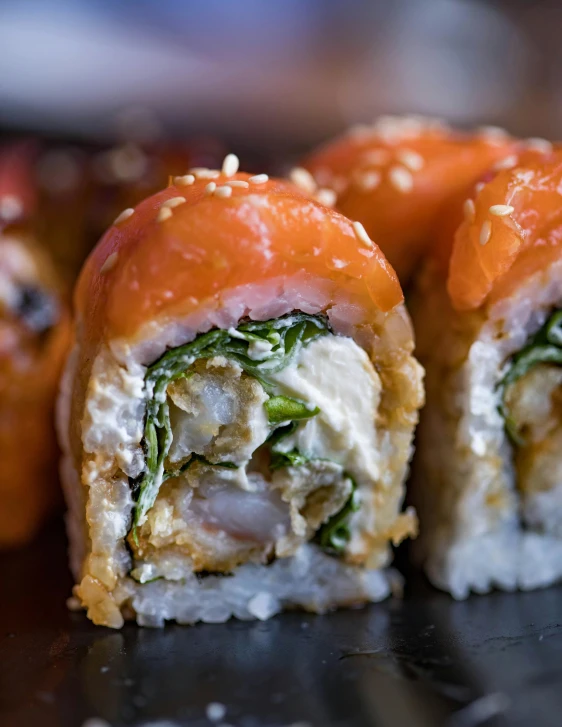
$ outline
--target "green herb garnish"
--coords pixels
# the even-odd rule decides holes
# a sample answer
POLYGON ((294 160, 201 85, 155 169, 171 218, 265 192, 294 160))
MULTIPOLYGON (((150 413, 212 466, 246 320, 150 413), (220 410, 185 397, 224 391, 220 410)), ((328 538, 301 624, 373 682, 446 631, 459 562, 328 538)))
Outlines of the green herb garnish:
POLYGON ((329 552, 336 555, 341 555, 345 548, 351 537, 349 526, 350 515, 360 509, 360 500, 357 486, 354 480, 348 474, 348 478, 351 482, 352 488, 351 493, 347 501, 340 511, 332 516, 317 532, 314 539, 320 546, 329 552))
POLYGON ((501 390, 501 401, 499 410, 504 419, 506 432, 515 446, 522 446, 526 443, 518 431, 517 425, 511 416, 505 399, 507 388, 526 374, 536 365, 542 363, 550 363, 562 366, 562 311, 556 311, 522 349, 512 357, 508 370, 498 385, 501 390))
MULTIPOLYGON (((155 501, 162 482, 182 471, 165 472, 164 464, 172 442, 169 408, 167 401, 167 387, 173 381, 185 375, 187 370, 195 361, 221 355, 238 363, 245 372, 255 377, 269 394, 274 394, 270 376, 286 368, 298 354, 303 346, 330 332, 327 320, 322 316, 314 316, 299 312, 268 321, 243 323, 235 330, 214 330, 199 336, 192 342, 169 351, 148 368, 145 378, 145 386, 148 399, 143 444, 146 456, 146 467, 139 482, 133 486, 133 495, 136 499, 133 521, 133 540, 138 544, 137 527, 142 524, 155 501)), ((312 411, 304 404, 288 397, 271 396, 268 414, 272 423, 305 418, 316 415, 317 411, 312 411)))

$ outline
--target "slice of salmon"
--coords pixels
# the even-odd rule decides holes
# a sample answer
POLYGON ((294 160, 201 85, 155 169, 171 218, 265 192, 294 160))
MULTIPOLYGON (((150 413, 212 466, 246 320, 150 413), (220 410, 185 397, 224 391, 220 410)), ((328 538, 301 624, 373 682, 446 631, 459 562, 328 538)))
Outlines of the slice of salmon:
POLYGON ((562 151, 521 150, 513 156, 509 169, 498 170, 489 182, 475 190, 470 212, 457 230, 451 257, 447 287, 453 305, 458 309, 474 309, 483 304, 490 296, 496 299, 505 294, 531 273, 542 268, 560 256, 562 240, 562 151))
POLYGON ((131 212, 121 217, 106 233, 85 264, 75 292, 76 310, 93 338, 133 337, 147 320, 162 320, 185 315, 220 292, 240 286, 304 272, 335 280, 341 288, 361 289, 381 311, 390 310, 403 300, 402 292, 396 274, 381 251, 350 220, 310 198, 292 184, 260 175, 256 177, 241 173, 229 176, 207 171, 176 179, 172 185, 142 202, 131 212))
POLYGON ((333 188, 337 194, 336 208, 348 217, 362 222, 371 237, 381 248, 397 272, 402 284, 406 286, 420 258, 433 244, 435 230, 439 225, 439 216, 444 204, 476 182, 494 162, 504 158, 516 144, 516 140, 500 130, 488 129, 479 134, 462 134, 429 120, 405 117, 394 119, 385 119, 356 133, 351 132, 320 148, 304 161, 305 167, 311 171, 319 185, 333 188))

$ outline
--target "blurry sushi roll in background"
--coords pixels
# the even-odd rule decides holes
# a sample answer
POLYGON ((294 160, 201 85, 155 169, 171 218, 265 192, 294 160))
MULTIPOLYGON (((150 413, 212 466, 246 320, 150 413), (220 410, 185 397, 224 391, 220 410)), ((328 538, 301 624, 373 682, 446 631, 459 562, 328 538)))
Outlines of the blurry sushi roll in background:
POLYGON ((60 284, 50 259, 32 231, 36 204, 30 164, 33 148, 28 144, 18 144, 0 149, 0 481, 0 548, 22 545, 34 536, 46 517, 60 501, 57 479, 58 453, 54 434, 53 413, 58 379, 69 341, 70 321, 60 284))
POLYGON ((170 176, 182 173, 187 167, 219 162, 223 155, 222 144, 213 138, 195 138, 189 141, 136 140, 132 138, 109 145, 85 145, 35 142, 33 158, 33 177, 38 203, 38 212, 34 219, 38 236, 49 250, 61 276, 72 286, 87 255, 121 210, 133 206, 166 185, 170 176))
POLYGON ((562 380, 562 254, 562 155, 547 141, 535 139, 523 143, 467 193, 463 220, 453 241, 449 269, 442 263, 449 255, 438 250, 428 261, 411 300, 419 355, 427 370, 427 404, 419 427, 412 493, 422 522, 419 553, 433 582, 461 599, 471 591, 486 592, 492 587, 529 589, 548 585, 562 577, 562 413, 560 396, 562 380))
POLYGON ((516 141, 503 130, 496 127, 484 127, 475 133, 455 131, 442 120, 416 116, 383 116, 370 125, 363 124, 352 127, 347 133, 324 145, 305 158, 304 165, 312 174, 316 184, 334 191, 336 208, 345 215, 362 223, 370 236, 381 248, 396 271, 402 284, 407 285, 425 253, 433 244, 436 225, 445 203, 479 178, 493 163, 506 156, 516 141))
POLYGON ((167 620, 221 622, 232 616, 264 619, 286 607, 297 606, 316 611, 385 598, 392 587, 390 545, 417 531, 414 512, 401 510, 413 432, 423 398, 421 368, 412 355, 412 330, 395 273, 361 225, 353 223, 287 182, 237 172, 238 160, 229 154, 221 170, 193 169, 162 191, 120 215, 86 262, 76 289, 75 347, 68 361, 58 411, 64 485, 68 503, 72 566, 77 582, 74 592, 95 623, 119 628, 127 617, 146 625, 161 625, 167 620))

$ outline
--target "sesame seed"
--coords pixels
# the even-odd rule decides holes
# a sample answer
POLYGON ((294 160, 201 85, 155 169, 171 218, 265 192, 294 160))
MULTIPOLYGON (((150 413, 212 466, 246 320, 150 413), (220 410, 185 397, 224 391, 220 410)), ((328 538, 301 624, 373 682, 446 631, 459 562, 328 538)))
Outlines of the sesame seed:
POLYGON ((174 184, 180 186, 188 186, 192 185, 195 181, 195 176, 192 174, 186 174, 186 175, 174 177, 174 184))
POLYGON ((208 195, 212 195, 215 191, 217 187, 216 183, 214 182, 210 182, 206 185, 205 190, 205 194, 208 195))
POLYGON ((11 221, 19 217, 23 212, 23 205, 20 199, 16 195, 8 194, 0 197, 0 218, 1 218, 7 221, 11 221))
POLYGON ((492 214, 500 217, 509 215, 514 212, 514 207, 509 205, 499 204, 490 206, 489 211, 492 214))
POLYGON ((126 220, 131 217, 134 213, 134 209, 132 208, 127 208, 120 213, 114 221, 115 226, 126 220))
POLYGON ((464 215, 466 220, 470 223, 474 221, 475 217, 475 205, 473 199, 466 199, 463 206, 464 215))
POLYGON ((410 172, 403 167, 395 166, 390 169, 389 174, 389 178, 392 185, 398 190, 402 192, 410 192, 413 186, 413 178, 410 172))
POLYGON ((553 150, 553 146, 551 142, 545 139, 541 138, 530 138, 525 141, 525 145, 527 149, 536 151, 544 153, 549 153, 553 150))
POLYGON ((372 248, 374 244, 370 238, 363 225, 359 221, 354 221, 352 225, 356 237, 364 246, 368 248, 372 248))
POLYGON ((247 181, 241 180, 233 180, 227 182, 228 185, 234 188, 245 188, 245 189, 249 188, 249 184, 247 181))
POLYGON ((214 193, 216 197, 225 198, 229 198, 232 194, 232 189, 230 186, 224 185, 222 186, 217 187, 214 193))
POLYGON ((425 163, 423 157, 418 153, 412 150, 406 149, 399 152, 397 156, 400 162, 411 170, 414 171, 418 171, 423 168, 425 163))
POLYGON ((236 155, 231 153, 226 156, 223 162, 222 167, 222 174, 228 177, 233 176, 238 171, 239 167, 239 160, 236 155))
POLYGON ((157 218, 157 222, 162 222, 172 217, 172 210, 168 207, 161 207, 158 213, 157 218))
POLYGON ((375 150, 368 151, 362 156, 362 160, 369 164, 378 165, 384 165, 388 161, 389 157, 389 152, 384 149, 377 149, 375 150))
POLYGON ((248 182, 255 184, 261 184, 265 183, 269 180, 269 176, 266 174, 259 174, 253 176, 249 178, 248 182))
POLYGON ((480 136, 492 139, 496 139, 505 138, 509 136, 508 132, 504 128, 497 126, 487 125, 478 127, 477 132, 480 136))
POLYGON ((365 172, 360 172, 354 175, 354 182, 361 190, 366 192, 375 189, 380 184, 381 178, 381 174, 377 171, 367 171, 365 172))
POLYGON ((477 194, 479 194, 485 186, 485 183, 482 182, 478 182, 475 186, 475 190, 477 194))
POLYGON ((181 196, 177 196, 169 199, 164 202, 161 207, 164 208, 173 208, 185 203, 187 198, 181 196))
POLYGON ((373 127, 377 134, 383 138, 390 140, 399 139, 405 137, 417 137, 423 129, 426 121, 416 117, 407 116, 399 117, 401 116, 383 115, 376 119, 373 127))
POLYGON ((518 162, 518 157, 515 155, 509 155, 495 164, 493 168, 496 170, 504 170, 513 168, 518 162))
POLYGON ((487 244, 491 236, 491 224, 490 220, 486 220, 483 224, 480 232, 479 241, 482 246, 487 244))
POLYGON ((326 206, 331 207, 336 203, 337 196, 334 190, 326 188, 320 188, 316 194, 316 200, 320 203, 326 206))
POLYGON ((340 259, 334 258, 332 260, 333 267, 337 269, 341 269, 347 266, 348 264, 347 262, 340 259))
POLYGON ((213 170, 206 168, 194 168, 189 170, 195 177, 197 179, 214 179, 221 175, 218 170, 213 170))
POLYGON ((289 177, 294 184, 307 193, 312 194, 317 190, 317 185, 315 180, 311 174, 305 169, 301 167, 295 167, 290 171, 289 177))
POLYGON ((117 262, 118 254, 117 252, 113 252, 108 256, 100 269, 100 274, 104 274, 113 268, 117 262))

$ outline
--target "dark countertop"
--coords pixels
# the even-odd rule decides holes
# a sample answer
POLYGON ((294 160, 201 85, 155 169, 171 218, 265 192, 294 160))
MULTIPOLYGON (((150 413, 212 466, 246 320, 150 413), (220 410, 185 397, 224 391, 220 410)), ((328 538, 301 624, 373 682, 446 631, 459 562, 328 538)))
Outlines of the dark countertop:
POLYGON ((290 612, 264 623, 231 621, 225 625, 169 626, 161 630, 142 629, 130 624, 119 632, 92 626, 82 613, 69 613, 64 606, 72 584, 65 566, 65 545, 61 525, 50 527, 34 545, 17 553, 0 555, 0 727, 80 727, 88 717, 101 717, 113 727, 140 725, 159 727, 212 725, 205 715, 208 704, 215 701, 227 706, 222 723, 238 727, 305 727, 447 727, 506 726, 560 727, 562 719, 562 587, 530 593, 505 594, 495 593, 458 602, 430 588, 420 576, 414 575, 403 600, 392 600, 360 610, 342 611, 322 617, 290 612))

